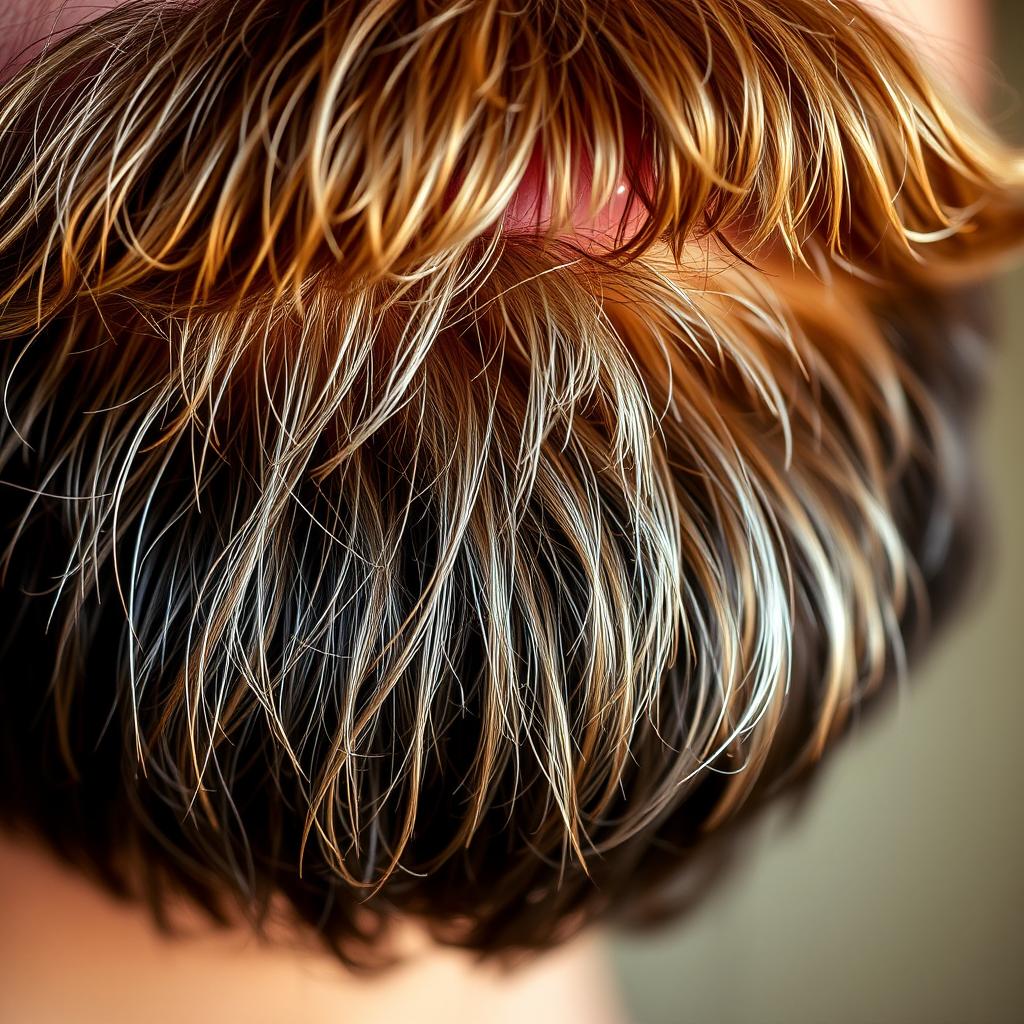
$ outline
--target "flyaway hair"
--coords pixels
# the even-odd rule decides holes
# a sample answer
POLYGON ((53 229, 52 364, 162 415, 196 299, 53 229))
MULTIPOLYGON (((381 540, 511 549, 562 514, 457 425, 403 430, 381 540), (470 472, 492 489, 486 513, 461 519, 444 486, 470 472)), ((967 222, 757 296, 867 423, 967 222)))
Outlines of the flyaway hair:
POLYGON ((382 956, 388 920, 412 914, 442 941, 491 953, 544 948, 595 919, 667 910, 673 894, 703 892, 708 850, 769 797, 807 774, 872 697, 890 686, 965 578, 976 503, 966 430, 987 348, 973 288, 1021 242, 1024 163, 934 85, 902 40, 850 0, 375 0, 129 3, 58 42, 0 85, 0 504, 4 649, 0 666, 0 810, 117 889, 154 902, 186 892, 217 916, 261 917, 279 896, 349 963, 382 956), (600 212, 624 192, 620 215, 597 241, 573 231, 578 205, 600 212), (549 212, 532 227, 505 215, 529 179, 549 212))

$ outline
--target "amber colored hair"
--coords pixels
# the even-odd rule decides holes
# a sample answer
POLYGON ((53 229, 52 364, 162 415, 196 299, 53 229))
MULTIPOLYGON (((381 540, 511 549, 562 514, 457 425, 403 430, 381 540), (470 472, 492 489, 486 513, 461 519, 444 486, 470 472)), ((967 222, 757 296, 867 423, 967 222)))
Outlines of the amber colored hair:
POLYGON ((659 912, 706 889, 709 850, 771 796, 802 777, 903 665, 963 577, 974 501, 965 430, 985 347, 966 292, 1022 238, 1022 162, 934 86, 901 40, 851 0, 251 0, 178 3, 133 2, 74 32, 0 85, 0 520, 3 524, 0 809, 114 888, 152 901, 187 892, 218 917, 241 910, 257 924, 280 897, 347 961, 368 962, 384 952, 389 919, 418 917, 439 940, 490 952, 545 948, 592 920, 659 912), (601 246, 579 244, 571 220, 580 188, 598 211, 627 181, 627 213, 601 246), (510 232, 502 215, 536 160, 552 222, 510 232))

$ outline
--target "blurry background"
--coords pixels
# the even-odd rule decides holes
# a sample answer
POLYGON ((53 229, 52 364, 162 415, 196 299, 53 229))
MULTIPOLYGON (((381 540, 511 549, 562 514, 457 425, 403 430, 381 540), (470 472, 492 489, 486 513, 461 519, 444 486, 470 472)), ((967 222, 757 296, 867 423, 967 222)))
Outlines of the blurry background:
MULTIPOLYGON (((892 703, 835 752, 805 813, 790 827, 783 811, 767 819, 750 856, 730 880, 684 923, 649 937, 619 937, 613 950, 628 1004, 638 1024, 1003 1024, 1024 1020, 1024 736, 1023 650, 1024 637, 1024 271, 1002 281, 1001 346, 978 442, 999 537, 977 596, 917 666, 907 699, 892 703)), ((1001 134, 1024 145, 1024 1, 996 0, 994 7, 994 60, 990 106, 1001 134)))

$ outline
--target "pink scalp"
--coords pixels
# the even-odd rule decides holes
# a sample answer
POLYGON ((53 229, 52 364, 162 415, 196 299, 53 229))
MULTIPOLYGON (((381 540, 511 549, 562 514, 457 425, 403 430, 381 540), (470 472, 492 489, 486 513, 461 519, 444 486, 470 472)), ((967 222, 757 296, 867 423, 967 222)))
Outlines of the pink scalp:
MULTIPOLYGON (((627 175, 621 174, 608 201, 595 210, 591 208, 594 176, 592 158, 583 150, 572 173, 570 193, 571 209, 567 223, 558 225, 554 234, 609 246, 634 236, 644 223, 646 211, 627 175)), ((507 234, 546 234, 552 227, 553 198, 548 184, 544 156, 539 146, 532 155, 526 171, 503 216, 502 229, 507 234)), ((641 161, 637 156, 639 146, 634 142, 627 145, 627 158, 635 175, 639 172, 645 181, 649 176, 649 161, 641 161)))

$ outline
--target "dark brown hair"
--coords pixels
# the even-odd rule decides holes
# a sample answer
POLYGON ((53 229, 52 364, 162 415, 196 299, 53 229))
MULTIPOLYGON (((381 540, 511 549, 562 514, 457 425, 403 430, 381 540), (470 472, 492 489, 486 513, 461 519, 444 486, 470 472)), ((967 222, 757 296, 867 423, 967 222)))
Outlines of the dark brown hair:
POLYGON ((513 12, 492 0, 133 3, 79 30, 0 86, 0 338, 6 412, 0 431, 0 516, 7 532, 0 599, 6 630, 0 689, 1 810, 115 888, 154 902, 183 891, 224 918, 239 907, 257 924, 279 894, 347 961, 381 955, 390 918, 418 916, 440 940, 489 952, 544 948, 595 918, 661 910, 706 888, 709 848, 772 794, 805 775, 926 632, 967 565, 972 505, 966 426, 985 347, 965 293, 1021 237, 1021 162, 935 89, 900 40, 849 0, 531 0, 513 12), (503 211, 535 163, 552 215, 534 231, 503 229, 503 211), (602 245, 583 244, 571 228, 580 188, 595 211, 611 201, 625 181, 626 213, 602 245))

